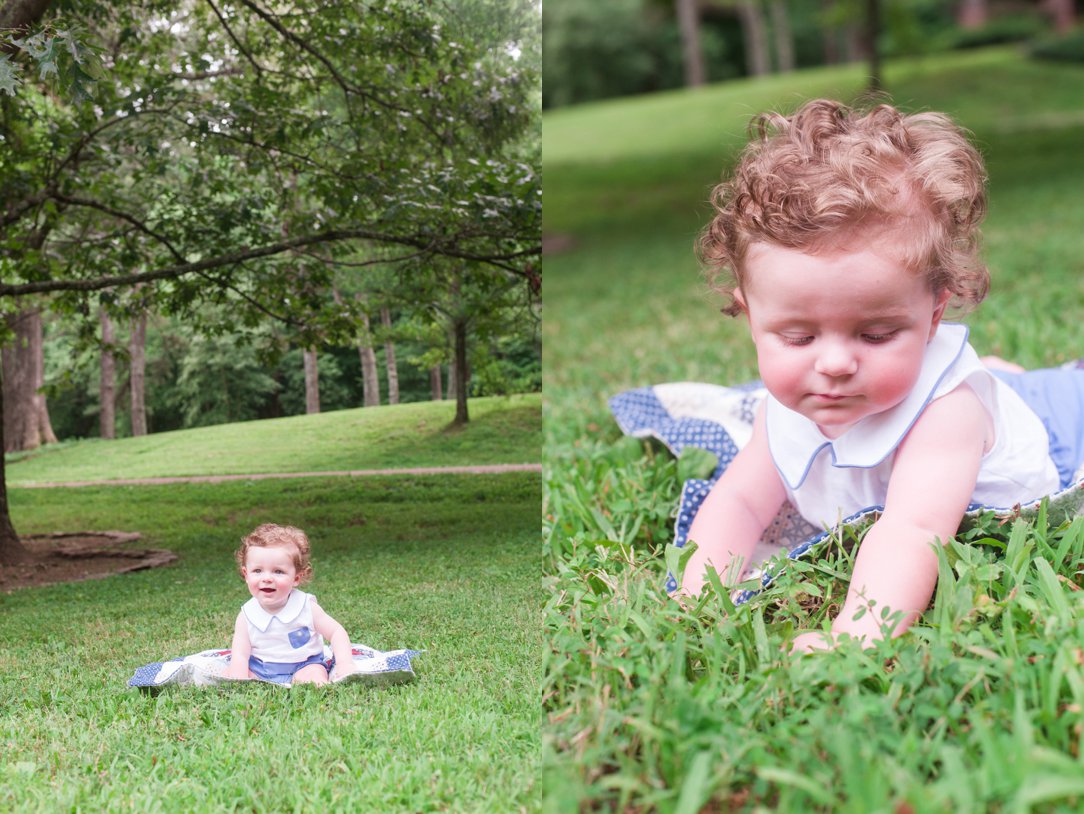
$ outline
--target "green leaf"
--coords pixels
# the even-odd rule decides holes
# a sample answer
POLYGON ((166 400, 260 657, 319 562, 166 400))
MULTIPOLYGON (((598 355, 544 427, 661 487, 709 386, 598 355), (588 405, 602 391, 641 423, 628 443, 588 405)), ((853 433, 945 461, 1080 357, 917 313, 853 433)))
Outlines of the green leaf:
POLYGON ((671 544, 667 545, 664 554, 664 559, 668 569, 680 586, 684 571, 687 563, 697 548, 697 544, 689 539, 684 546, 680 547, 671 544))
POLYGON ((16 89, 21 82, 18 73, 18 68, 11 61, 7 55, 0 55, 0 90, 10 96, 15 96, 16 89))

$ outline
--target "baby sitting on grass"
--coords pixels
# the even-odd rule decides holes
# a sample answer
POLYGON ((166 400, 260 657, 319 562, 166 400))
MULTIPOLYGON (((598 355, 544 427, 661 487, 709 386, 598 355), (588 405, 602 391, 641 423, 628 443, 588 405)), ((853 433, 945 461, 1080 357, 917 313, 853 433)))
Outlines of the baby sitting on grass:
POLYGON ((310 543, 304 532, 294 527, 263 523, 243 539, 235 557, 252 597, 237 616, 231 648, 231 660, 225 676, 236 679, 261 679, 277 682, 324 684, 329 683, 329 672, 324 660, 324 639, 330 642, 334 658, 330 680, 340 679, 354 670, 349 636, 342 625, 324 611, 313 596, 297 588, 312 576, 310 543))

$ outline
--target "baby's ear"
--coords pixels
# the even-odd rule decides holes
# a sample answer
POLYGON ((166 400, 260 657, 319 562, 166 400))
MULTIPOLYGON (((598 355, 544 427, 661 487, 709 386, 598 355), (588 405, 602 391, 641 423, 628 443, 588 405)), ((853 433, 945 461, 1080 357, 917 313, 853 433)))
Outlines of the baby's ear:
POLYGON ((944 289, 936 295, 935 304, 930 334, 928 341, 932 341, 942 319, 948 304, 952 296, 952 292, 947 289, 944 289))
POLYGON ((734 314, 740 313, 746 315, 748 314, 748 309, 745 297, 740 288, 735 288, 732 293, 732 297, 734 301, 734 306, 738 311, 734 314))

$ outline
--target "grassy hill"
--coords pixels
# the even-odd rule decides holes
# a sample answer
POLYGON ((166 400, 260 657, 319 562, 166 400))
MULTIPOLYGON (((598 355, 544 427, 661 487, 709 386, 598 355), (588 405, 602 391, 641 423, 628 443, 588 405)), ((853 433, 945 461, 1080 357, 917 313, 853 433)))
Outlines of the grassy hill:
POLYGON ((538 394, 470 399, 471 421, 463 428, 451 428, 456 405, 450 402, 424 402, 221 425, 106 441, 92 439, 46 447, 29 453, 8 456, 7 479, 9 485, 46 482, 172 476, 238 474, 538 462, 540 455, 541 398, 538 394))

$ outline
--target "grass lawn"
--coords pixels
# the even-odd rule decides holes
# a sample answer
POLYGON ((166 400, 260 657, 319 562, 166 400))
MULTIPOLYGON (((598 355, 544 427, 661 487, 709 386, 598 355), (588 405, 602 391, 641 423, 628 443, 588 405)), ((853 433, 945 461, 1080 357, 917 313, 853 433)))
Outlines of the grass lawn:
MULTIPOLYGON (((544 670, 544 786, 547 810, 673 811, 968 812, 1079 811, 1084 799, 1084 590, 1084 522, 989 527, 945 549, 936 603, 912 633, 867 652, 849 649, 796 659, 782 651, 798 629, 819 627, 847 589, 849 546, 835 545, 813 562, 792 566, 773 589, 737 611, 715 596, 686 612, 664 596, 662 556, 684 472, 666 452, 621 436, 605 405, 620 390, 668 381, 741 382, 756 377, 755 357, 743 323, 723 317, 699 276, 692 243, 709 216, 707 194, 740 149, 751 114, 821 95, 853 98, 862 90, 861 68, 848 66, 547 112, 544 124, 547 199, 544 230, 570 247, 547 256, 543 427, 547 658, 544 670)), ((1084 67, 1035 63, 1005 48, 888 63, 885 80, 897 105, 949 112, 973 132, 990 172, 990 210, 984 241, 993 280, 992 295, 967 321, 979 352, 1005 355, 1027 366, 1051 365, 1083 355, 1084 159, 1084 67)))
POLYGON ((454 402, 426 402, 356 409, 222 425, 106 441, 93 439, 47 446, 33 452, 8 457, 7 478, 9 484, 177 476, 280 472, 293 472, 537 462, 540 452, 541 394, 470 399, 470 422, 460 429, 449 426, 455 414, 454 402))
POLYGON ((142 545, 173 549, 181 559, 169 567, 107 579, 0 594, 0 810, 25 812, 386 811, 518 812, 539 810, 540 712, 536 693, 543 644, 536 610, 541 603, 536 540, 540 485, 537 475, 390 477, 35 490, 10 491, 15 526, 23 533, 115 528, 143 533, 142 545), (415 660, 418 682, 382 689, 351 686, 286 690, 260 685, 221 689, 172 688, 154 696, 124 687, 137 665, 229 644, 233 619, 248 595, 231 558, 241 535, 265 521, 299 525, 313 540, 315 576, 309 588, 357 640, 379 649, 410 647, 427 650, 415 660))

